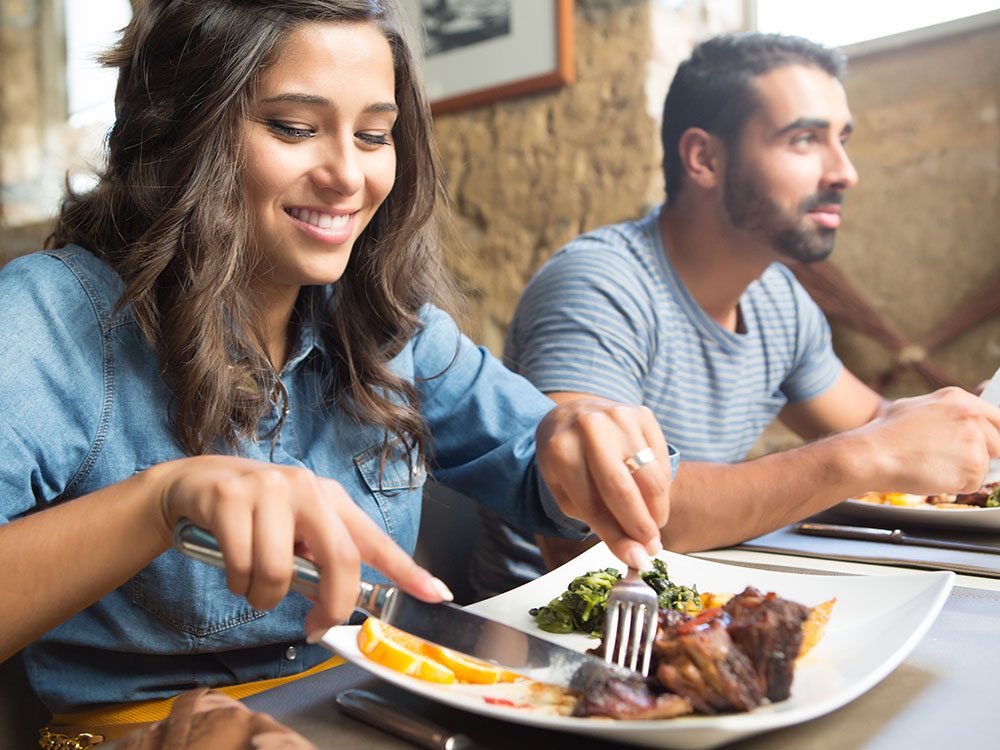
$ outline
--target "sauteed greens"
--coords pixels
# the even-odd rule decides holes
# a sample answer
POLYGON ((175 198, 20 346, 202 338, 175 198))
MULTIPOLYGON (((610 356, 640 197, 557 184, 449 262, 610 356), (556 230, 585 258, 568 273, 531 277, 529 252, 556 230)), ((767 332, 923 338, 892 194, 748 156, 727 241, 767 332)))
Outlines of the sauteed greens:
MULTIPOLYGON (((560 633, 582 632, 594 637, 600 637, 607 608, 607 601, 611 587, 623 575, 613 567, 589 572, 574 579, 563 593, 545 606, 532 608, 529 612, 535 619, 539 627, 547 632, 560 633)), ((700 598, 696 588, 679 585, 669 581, 666 564, 662 560, 654 559, 652 571, 641 573, 642 578, 658 593, 660 609, 672 609, 682 611, 700 610, 700 598)))
POLYGON ((992 490, 989 494, 984 507, 991 508, 1000 507, 1000 481, 994 485, 992 490))

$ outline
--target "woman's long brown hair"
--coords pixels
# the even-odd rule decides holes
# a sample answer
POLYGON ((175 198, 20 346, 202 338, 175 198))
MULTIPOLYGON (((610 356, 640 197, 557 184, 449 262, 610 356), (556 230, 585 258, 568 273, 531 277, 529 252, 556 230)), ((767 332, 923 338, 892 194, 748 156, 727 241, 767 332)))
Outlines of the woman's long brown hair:
POLYGON ((293 28, 305 22, 374 23, 388 39, 393 55, 398 116, 393 135, 398 162, 394 187, 354 246, 346 271, 333 288, 303 287, 296 311, 308 317, 326 344, 331 372, 326 398, 360 422, 384 427, 383 456, 394 441, 407 453, 424 457, 427 439, 414 387, 387 365, 419 328, 418 311, 427 302, 450 298, 450 283, 442 263, 433 219, 441 188, 428 108, 395 4, 378 0, 145 0, 104 62, 119 69, 115 122, 108 139, 108 161, 96 187, 85 194, 68 193, 49 245, 79 244, 104 258, 124 280, 125 290, 119 305, 129 305, 140 328, 155 349, 174 398, 173 418, 176 436, 187 453, 196 454, 237 447, 241 438, 252 437, 282 387, 266 358, 251 281, 261 257, 252 240, 252 223, 243 190, 241 132, 258 80, 293 28))

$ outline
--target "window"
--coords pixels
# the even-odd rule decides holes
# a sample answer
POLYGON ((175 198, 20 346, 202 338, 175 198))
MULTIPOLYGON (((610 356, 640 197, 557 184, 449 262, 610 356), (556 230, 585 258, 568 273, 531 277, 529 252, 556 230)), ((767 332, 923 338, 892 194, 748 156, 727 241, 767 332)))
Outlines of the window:
POLYGON ((817 4, 795 0, 750 0, 751 24, 760 31, 793 34, 830 46, 846 46, 918 29, 925 29, 961 19, 968 19, 965 29, 978 22, 996 23, 1000 0, 949 0, 945 2, 915 2, 909 0, 842 0, 835 4, 828 4, 818 11, 817 4))
POLYGON ((109 125, 114 121, 113 101, 116 82, 116 71, 101 67, 96 60, 97 56, 108 48, 117 40, 119 32, 131 19, 131 7, 128 0, 103 0, 100 13, 95 13, 92 0, 66 0, 65 10, 66 26, 68 111, 70 125, 76 127, 97 121, 109 125))
POLYGON ((117 41, 120 31, 130 22, 132 10, 129 0, 102 0, 99 12, 95 12, 93 0, 65 0, 67 114, 69 131, 68 144, 69 149, 68 160, 70 185, 77 190, 85 190, 94 183, 93 169, 102 159, 105 135, 114 121, 114 97, 118 71, 100 66, 96 58, 117 41))

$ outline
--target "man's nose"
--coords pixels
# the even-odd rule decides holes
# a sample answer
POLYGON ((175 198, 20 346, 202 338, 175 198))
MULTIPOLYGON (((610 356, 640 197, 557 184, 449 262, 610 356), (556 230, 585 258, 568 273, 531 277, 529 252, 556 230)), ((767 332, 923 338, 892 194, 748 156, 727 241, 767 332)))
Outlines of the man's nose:
POLYGON ((856 185, 859 179, 858 173, 848 155, 844 144, 837 141, 831 150, 826 166, 824 177, 824 187, 832 188, 847 189, 856 185))

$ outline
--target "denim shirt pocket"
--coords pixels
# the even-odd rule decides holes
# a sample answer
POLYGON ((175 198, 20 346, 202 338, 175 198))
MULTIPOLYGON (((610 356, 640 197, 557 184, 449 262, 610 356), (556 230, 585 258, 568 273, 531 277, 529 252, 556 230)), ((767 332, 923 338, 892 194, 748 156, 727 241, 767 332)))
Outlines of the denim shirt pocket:
POLYGON ((189 636, 198 637, 211 636, 265 616, 267 612, 254 609, 245 598, 229 592, 224 571, 184 556, 175 550, 168 550, 133 577, 131 584, 132 602, 172 628, 189 636))
POLYGON ((382 443, 370 446, 353 457, 354 461, 370 491, 391 497, 405 491, 421 489, 426 480, 426 471, 424 465, 409 462, 401 449, 392 450, 383 467, 381 461, 382 443))
POLYGON ((415 538, 420 515, 420 500, 423 486, 427 478, 424 464, 416 462, 415 458, 409 460, 400 448, 395 448, 382 465, 382 442, 365 449, 355 455, 353 461, 358 470, 365 485, 373 497, 384 520, 387 532, 406 549, 415 538))

